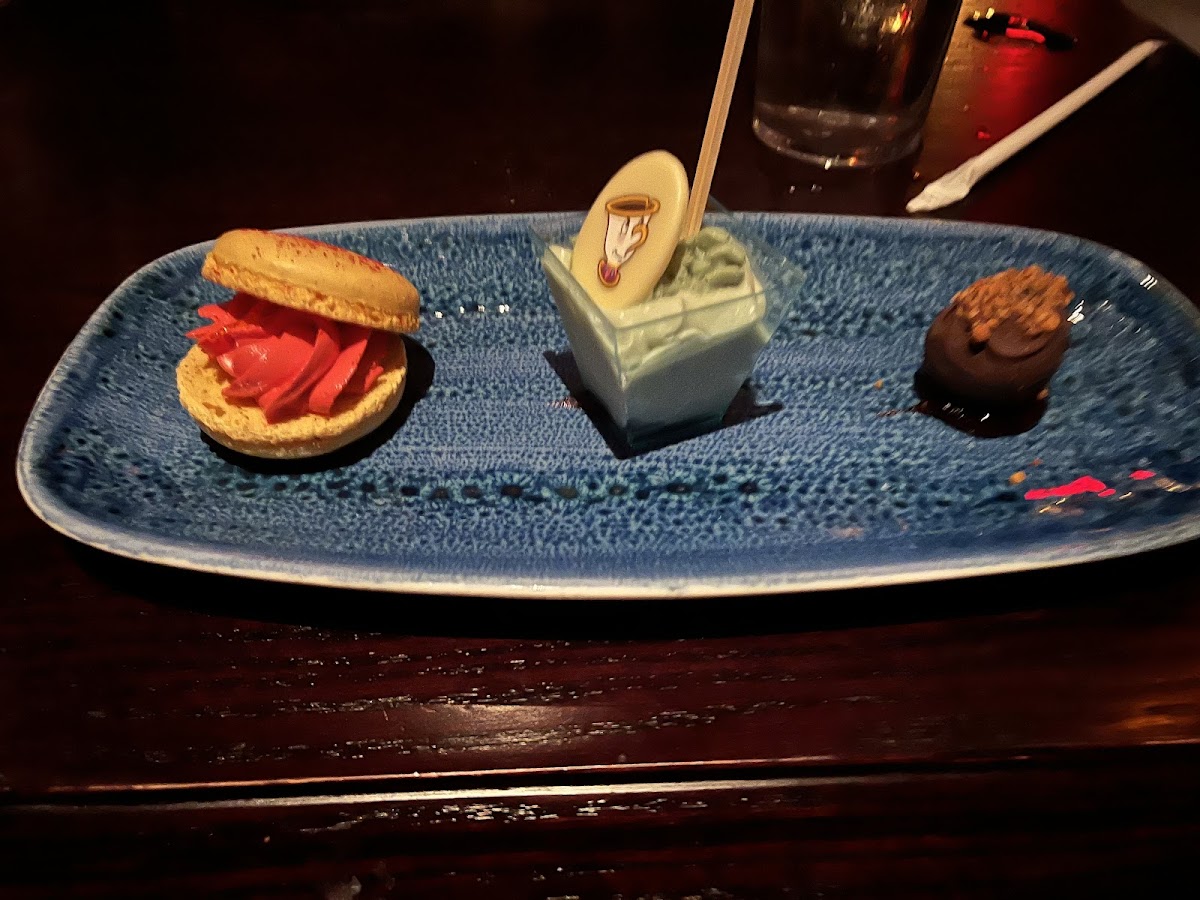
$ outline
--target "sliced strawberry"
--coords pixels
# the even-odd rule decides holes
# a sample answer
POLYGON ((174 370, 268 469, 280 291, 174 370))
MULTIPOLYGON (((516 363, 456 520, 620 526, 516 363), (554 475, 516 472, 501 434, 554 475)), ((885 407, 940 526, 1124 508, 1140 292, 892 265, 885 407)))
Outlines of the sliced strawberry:
POLYGON ((198 315, 211 321, 216 324, 231 324, 244 318, 251 309, 260 304, 267 302, 244 292, 239 292, 227 302, 219 304, 206 304, 197 310, 198 315))
POLYGON ((229 352, 244 343, 258 341, 271 336, 271 333, 260 325, 239 322, 232 325, 223 327, 220 331, 200 337, 198 341, 201 348, 211 357, 216 357, 229 352))
POLYGON ((346 396, 354 396, 363 394, 370 390, 378 378, 384 371, 383 361, 390 354, 394 341, 399 340, 397 336, 387 332, 373 330, 365 351, 354 374, 343 391, 346 396))
POLYGON ((238 292, 228 301, 223 306, 226 312, 238 319, 245 319, 252 310, 264 304, 272 305, 268 302, 247 292, 238 292))
POLYGON ((309 411, 325 415, 329 415, 336 400, 340 396, 355 373, 367 347, 371 330, 361 326, 342 324, 341 329, 342 346, 334 363, 313 388, 309 396, 308 405, 309 411))
POLYGON ((225 387, 222 393, 228 399, 256 399, 266 391, 289 382, 312 355, 313 346, 296 335, 285 334, 278 337, 271 337, 257 343, 261 350, 262 357, 260 362, 249 367, 242 376, 225 387))
POLYGON ((225 304, 208 304, 197 310, 200 315, 211 320, 210 324, 198 327, 187 333, 187 337, 197 341, 205 352, 214 357, 227 353, 243 341, 260 339, 268 334, 260 323, 266 320, 263 309, 275 306, 245 293, 240 293, 225 304))
POLYGON ((273 334, 263 325, 244 321, 240 321, 227 327, 227 334, 239 343, 261 339, 273 334))
POLYGON ((242 378, 248 373, 253 366, 265 360, 269 350, 263 346, 263 340, 242 343, 230 350, 217 356, 216 361, 221 368, 235 380, 242 378))
POLYGON ((237 317, 229 312, 224 304, 208 304, 198 308, 197 313, 200 317, 210 320, 213 324, 220 325, 226 325, 237 321, 237 317))
POLYGON ((385 372, 384 366, 380 363, 372 362, 366 372, 361 393, 365 393, 372 389, 380 376, 385 372))
POLYGON ((197 341, 218 335, 223 332, 227 325, 217 322, 213 322, 198 327, 186 333, 186 337, 197 341))
POLYGON ((255 311, 255 317, 262 315, 261 324, 272 333, 281 335, 290 333, 301 337, 310 344, 315 341, 317 331, 323 323, 332 324, 321 316, 273 304, 268 304, 266 309, 255 311))
POLYGON ((328 415, 339 397, 359 395, 371 389, 384 370, 383 361, 393 347, 394 336, 359 326, 335 323, 320 316, 275 304, 246 293, 239 293, 224 304, 207 304, 197 311, 210 322, 188 333, 231 379, 221 393, 230 401, 256 401, 271 424, 310 412, 328 415))
POLYGON ((308 391, 317 383, 333 364, 339 353, 337 325, 327 320, 319 320, 311 353, 302 366, 288 381, 270 388, 258 397, 258 403, 269 423, 275 423, 302 413, 305 405, 304 401, 308 391))

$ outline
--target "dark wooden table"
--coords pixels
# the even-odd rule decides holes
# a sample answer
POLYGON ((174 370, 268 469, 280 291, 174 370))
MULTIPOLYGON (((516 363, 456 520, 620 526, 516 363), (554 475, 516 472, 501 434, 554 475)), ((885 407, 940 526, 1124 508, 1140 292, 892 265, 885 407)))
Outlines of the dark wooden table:
MULTIPOLYGON (((750 600, 619 604, 429 599, 298 588, 186 573, 110 557, 61 538, 27 511, 10 476, 1 483, 4 588, 0 597, 0 896, 705 898, 809 896, 1139 896, 1192 874, 1200 839, 1200 570, 1196 545, 1072 569, 907 587, 750 600)), ((621 162, 652 146, 695 160, 730 4, 717 2, 241 2, 66 5, 19 0, 0 6, 0 267, 3 450, 8 468, 35 394, 73 334, 119 280, 158 255, 229 229, 415 216, 582 208, 621 162), (569 101, 610 83, 622 114, 608 123, 569 101)), ((1046 227, 1092 238, 1141 258, 1193 297, 1200 297, 1199 60, 1172 45, 990 178, 945 217, 1046 227)), ((714 192, 733 208, 901 214, 906 197, 1034 114, 1151 32, 1109 0, 1021 1, 1080 37, 1068 54, 956 35, 918 158, 874 173, 828 174, 788 163, 760 148, 749 129, 751 72, 739 83, 714 192)))

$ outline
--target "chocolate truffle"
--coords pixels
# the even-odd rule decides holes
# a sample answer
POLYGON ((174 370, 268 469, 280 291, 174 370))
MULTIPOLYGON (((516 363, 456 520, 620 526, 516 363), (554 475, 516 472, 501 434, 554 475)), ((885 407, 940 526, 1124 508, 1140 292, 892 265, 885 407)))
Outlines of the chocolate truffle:
POLYGON ((1057 370, 1068 346, 1070 329, 1065 310, 1073 296, 1065 277, 1045 272, 1038 265, 1019 270, 1010 269, 980 280, 954 296, 951 303, 934 319, 926 338, 922 375, 949 397, 978 408, 1012 408, 1044 398, 1048 383, 1057 370))

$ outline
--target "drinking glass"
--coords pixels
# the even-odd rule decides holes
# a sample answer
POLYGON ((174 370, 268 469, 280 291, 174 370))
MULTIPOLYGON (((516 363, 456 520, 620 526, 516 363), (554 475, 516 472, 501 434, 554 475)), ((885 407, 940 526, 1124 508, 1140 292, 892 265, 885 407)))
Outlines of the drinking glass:
POLYGON ((958 0, 762 0, 753 127, 760 140, 778 152, 829 168, 881 165, 915 151, 960 8, 958 0))

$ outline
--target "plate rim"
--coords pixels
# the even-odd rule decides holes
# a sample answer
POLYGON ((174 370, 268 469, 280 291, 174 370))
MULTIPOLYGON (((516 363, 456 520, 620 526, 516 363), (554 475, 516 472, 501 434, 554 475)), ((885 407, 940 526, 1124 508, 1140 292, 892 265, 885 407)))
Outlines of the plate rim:
MULTIPOLYGON (((199 541, 169 540, 124 526, 101 524, 67 505, 35 476, 32 456, 48 426, 48 404, 98 329, 113 301, 144 273, 175 258, 211 248, 215 239, 182 246, 141 266, 122 281, 99 304, 67 346, 38 393, 22 432, 15 464, 19 493, 35 516, 62 535, 116 556, 191 571, 293 584, 405 594, 540 600, 694 599, 727 596, 773 595, 900 585, 1039 570, 1127 556, 1175 545, 1200 537, 1200 511, 1126 535, 1090 535, 1086 544, 1011 553, 972 552, 876 566, 851 566, 825 571, 810 568, 732 576, 579 578, 571 576, 527 579, 499 576, 455 576, 444 573, 416 573, 398 567, 358 561, 329 566, 302 559, 290 559, 199 541)), ((1071 234, 1023 226, 945 220, 764 211, 734 211, 732 216, 837 223, 850 229, 856 226, 941 233, 989 233, 1068 240, 1156 279, 1147 291, 1185 316, 1200 335, 1200 310, 1175 286, 1142 261, 1106 245, 1071 234)), ((413 226, 441 222, 479 226, 506 220, 526 221, 580 214, 576 211, 433 216, 359 221, 272 229, 280 232, 316 235, 342 230, 413 226)))

